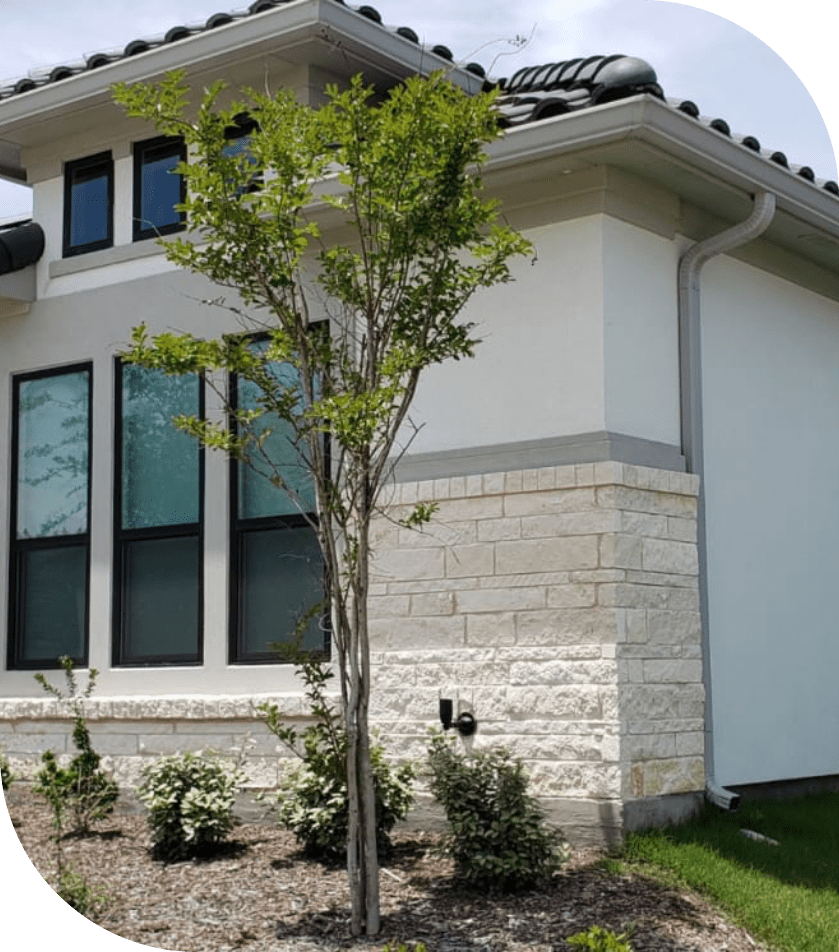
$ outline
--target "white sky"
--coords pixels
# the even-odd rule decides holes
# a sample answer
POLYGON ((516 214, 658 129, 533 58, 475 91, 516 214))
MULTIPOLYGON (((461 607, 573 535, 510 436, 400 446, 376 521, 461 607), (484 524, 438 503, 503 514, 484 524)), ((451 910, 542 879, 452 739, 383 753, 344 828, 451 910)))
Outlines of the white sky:
MULTIPOLYGON (((811 165, 818 178, 836 178, 836 163, 825 120, 839 142, 839 107, 828 94, 836 85, 828 76, 835 53, 831 47, 839 15, 834 5, 816 0, 799 0, 796 4, 734 0, 703 0, 704 9, 661 0, 430 0, 366 0, 378 9, 388 27, 409 26, 429 45, 441 43, 449 47, 458 61, 477 60, 496 77, 513 74, 519 67, 596 54, 626 53, 646 59, 654 68, 667 97, 694 100, 704 116, 725 118, 734 132, 756 136, 763 147, 783 151, 791 163, 811 165), (510 41, 518 36, 531 37, 523 50, 510 41)), ((145 0, 130 5, 123 0, 0 0, 0 79, 18 79, 32 69, 72 61, 96 50, 122 48, 133 39, 160 34, 179 23, 203 23, 214 12, 247 8, 251 0, 145 0)), ((28 190, 0 181, 0 219, 29 214, 31 207, 28 190)))

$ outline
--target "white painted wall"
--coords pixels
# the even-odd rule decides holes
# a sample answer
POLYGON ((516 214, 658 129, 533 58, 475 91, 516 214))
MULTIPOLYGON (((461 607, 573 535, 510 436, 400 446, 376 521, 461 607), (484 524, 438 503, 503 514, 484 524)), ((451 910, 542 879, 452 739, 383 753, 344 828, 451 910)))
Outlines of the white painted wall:
POLYGON ((603 375, 603 215, 536 228, 525 233, 535 246, 535 259, 521 258, 513 263, 515 281, 477 294, 464 315, 475 322, 481 341, 474 359, 432 368, 420 386, 412 419, 425 425, 410 449, 418 453, 529 440, 604 430, 605 421, 603 375))
POLYGON ((612 217, 603 217, 604 271, 603 281, 606 418, 606 429, 612 432, 679 446, 681 442, 680 419, 677 280, 678 248, 673 241, 612 217))
POLYGON ((839 656, 835 594, 839 561, 839 305, 730 258, 716 258, 703 271, 701 297, 705 451, 705 487, 707 510, 712 691, 717 777, 723 783, 744 783, 835 773, 839 762, 839 693, 836 687, 839 656))

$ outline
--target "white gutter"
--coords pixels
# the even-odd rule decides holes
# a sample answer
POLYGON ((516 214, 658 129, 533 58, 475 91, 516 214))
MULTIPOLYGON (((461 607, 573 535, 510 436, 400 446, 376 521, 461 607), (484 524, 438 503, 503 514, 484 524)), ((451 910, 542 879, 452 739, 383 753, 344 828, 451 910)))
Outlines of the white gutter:
POLYGON ((700 315, 700 272, 705 263, 715 256, 732 250, 758 237, 770 226, 775 213, 776 202, 773 194, 763 191, 755 194, 752 212, 747 220, 705 240, 694 244, 684 253, 679 263, 678 280, 679 338, 682 445, 687 470, 700 476, 697 516, 697 535, 703 683, 705 690, 705 795, 708 800, 727 810, 735 810, 739 804, 740 795, 724 788, 717 782, 715 774, 707 580, 707 542, 705 514, 700 315))

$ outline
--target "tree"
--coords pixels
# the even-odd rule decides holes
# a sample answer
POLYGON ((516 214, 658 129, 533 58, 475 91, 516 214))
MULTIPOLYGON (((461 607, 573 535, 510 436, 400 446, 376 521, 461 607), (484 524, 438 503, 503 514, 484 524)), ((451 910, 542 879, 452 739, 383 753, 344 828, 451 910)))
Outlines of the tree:
MULTIPOLYGON (((136 328, 126 359, 167 373, 199 373, 222 395, 230 425, 183 417, 178 424, 201 441, 269 474, 273 484, 297 500, 301 512, 311 511, 303 497, 314 494, 314 524, 322 553, 348 746, 349 831, 347 853, 354 935, 379 932, 378 869, 368 718, 370 679, 368 608, 371 524, 397 459, 414 433, 408 415, 422 372, 431 365, 472 355, 477 342, 473 325, 459 316, 476 290, 510 280, 508 261, 531 247, 519 234, 498 222, 497 204, 483 197, 479 171, 487 144, 500 135, 491 93, 469 97, 440 74, 409 79, 380 99, 357 76, 344 91, 329 87, 325 106, 316 110, 298 103, 289 90, 270 95, 249 91, 243 100, 222 108, 225 84, 213 85, 192 114, 182 72, 156 85, 118 86, 114 95, 130 115, 152 121, 163 134, 182 136, 193 158, 177 170, 186 178, 187 198, 181 207, 199 240, 166 242, 168 259, 237 292, 240 304, 216 300, 263 337, 258 347, 246 333, 206 341, 189 334, 162 333, 150 338, 144 325, 136 328), (312 213, 327 208, 336 211, 351 235, 344 243, 325 243, 312 213), (265 449, 278 442, 265 429, 285 434, 307 479, 265 449), (239 408, 225 393, 222 374, 246 381, 257 398, 239 408), (328 317, 328 333, 312 320, 316 299, 328 317), (247 146, 231 148, 231 137, 246 130, 247 146)), ((403 523, 418 526, 432 517, 432 506, 417 506, 403 523)))

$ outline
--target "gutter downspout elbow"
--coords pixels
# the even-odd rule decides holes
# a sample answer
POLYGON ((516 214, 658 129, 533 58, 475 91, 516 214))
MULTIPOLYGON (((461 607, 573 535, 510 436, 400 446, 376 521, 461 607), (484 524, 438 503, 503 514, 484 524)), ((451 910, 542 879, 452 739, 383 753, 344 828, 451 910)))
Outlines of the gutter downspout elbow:
POLYGON ((707 573, 707 540, 705 515, 703 430, 702 421, 702 378, 700 304, 700 273, 705 263, 712 258, 741 246, 758 237, 768 228, 774 217, 776 206, 775 195, 759 191, 754 197, 752 212, 745 221, 718 234, 690 246, 680 259, 678 273, 679 345, 682 448, 688 472, 699 475, 700 479, 697 513, 697 537, 703 685, 705 690, 705 796, 711 802, 727 810, 736 810, 740 801, 739 793, 723 788, 716 780, 714 754, 707 573))

